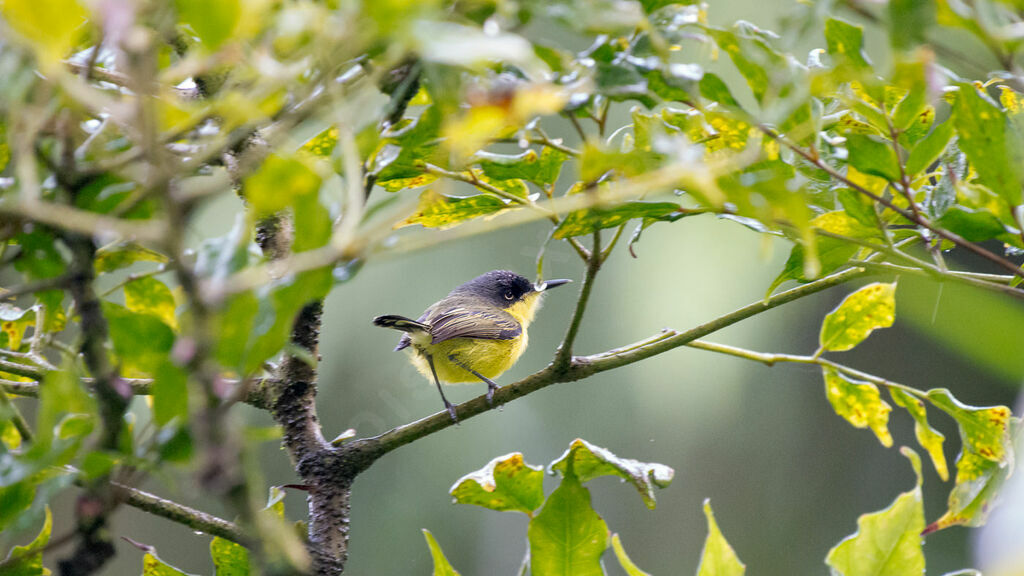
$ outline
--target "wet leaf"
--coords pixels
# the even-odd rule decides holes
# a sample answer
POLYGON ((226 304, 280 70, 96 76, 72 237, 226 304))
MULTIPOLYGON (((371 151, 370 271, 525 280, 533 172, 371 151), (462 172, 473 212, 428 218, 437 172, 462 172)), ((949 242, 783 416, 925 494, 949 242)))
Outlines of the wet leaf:
POLYGON ((606 523, 592 508, 589 490, 582 485, 570 466, 566 471, 561 484, 548 498, 540 512, 530 521, 528 529, 531 573, 537 575, 604 576, 600 558, 608 546, 608 531, 606 523))
POLYGON ((612 546, 615 554, 627 576, 651 576, 642 570, 629 558, 622 545, 619 534, 612 534, 612 546))
POLYGON ((675 472, 672 468, 658 463, 647 463, 625 458, 620 458, 605 448, 599 447, 581 439, 575 439, 570 445, 569 449, 559 458, 550 464, 549 469, 567 474, 570 467, 581 483, 602 476, 617 476, 631 482, 639 492, 648 508, 654 509, 655 505, 654 487, 665 488, 671 483, 675 472))
POLYGON ((742 576, 745 572, 745 566, 740 560, 731 546, 726 540, 718 525, 711 507, 710 500, 705 500, 703 508, 708 524, 708 534, 702 551, 700 564, 696 576, 742 576))
POLYGON ((434 565, 433 576, 458 576, 459 574, 452 566, 444 554, 439 544, 429 530, 423 529, 422 531, 426 539, 434 565))
POLYGON ((826 396, 836 413, 858 428, 870 428, 885 448, 892 446, 893 440, 888 428, 888 421, 891 408, 885 401, 881 400, 878 388, 870 382, 854 380, 828 366, 823 366, 822 371, 824 376, 826 396))
POLYGON ((890 387, 888 390, 894 402, 899 406, 907 410, 915 421, 915 435, 918 442, 928 453, 939 476, 943 481, 949 480, 948 466, 943 448, 944 436, 928 424, 925 406, 921 400, 896 387, 890 387))
POLYGON ((530 515, 544 502, 543 483, 543 469, 526 464, 521 453, 514 453, 492 459, 484 468, 466 475, 457 481, 449 491, 457 503, 472 504, 499 511, 518 511, 530 515))
POLYGON ((904 448, 900 451, 909 458, 917 476, 917 482, 913 490, 903 493, 888 507, 881 511, 860 516, 857 521, 858 531, 831 549, 825 561, 837 576, 898 576, 923 575, 925 570, 925 559, 923 554, 921 533, 924 528, 924 514, 921 490, 920 458, 911 449, 904 448))
POLYGON ((495 214, 511 207, 509 201, 487 194, 482 194, 466 197, 448 196, 429 189, 421 193, 418 211, 395 226, 402 227, 418 224, 428 228, 434 228, 447 229, 471 219, 495 214))
POLYGON ((838 307, 826 316, 820 334, 820 343, 823 350, 834 351, 850 350, 870 335, 875 329, 889 327, 894 322, 896 284, 874 283, 862 288, 846 297, 838 307))

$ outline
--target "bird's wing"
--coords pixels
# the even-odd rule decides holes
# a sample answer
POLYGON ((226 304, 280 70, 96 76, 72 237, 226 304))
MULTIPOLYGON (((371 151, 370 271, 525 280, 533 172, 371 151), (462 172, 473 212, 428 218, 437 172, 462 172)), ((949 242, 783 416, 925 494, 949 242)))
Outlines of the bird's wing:
POLYGON ((512 316, 502 310, 480 311, 473 311, 460 307, 455 307, 435 316, 428 318, 426 322, 431 325, 432 343, 436 344, 454 338, 468 338, 502 340, 510 340, 519 336, 522 332, 522 327, 512 316))
MULTIPOLYGON (((411 342, 410 334, 407 332, 401 336, 399 342, 394 351, 400 351, 410 346, 411 342)), ((433 311, 432 307, 426 310, 416 321, 418 324, 427 325, 429 326, 429 318, 433 311)))

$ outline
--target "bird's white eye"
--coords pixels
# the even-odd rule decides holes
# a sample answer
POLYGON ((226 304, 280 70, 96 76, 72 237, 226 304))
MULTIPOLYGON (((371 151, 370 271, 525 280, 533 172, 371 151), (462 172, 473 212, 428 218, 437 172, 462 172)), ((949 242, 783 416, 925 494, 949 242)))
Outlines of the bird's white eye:
POLYGON ((504 297, 505 299, 510 301, 515 299, 514 293, 510 291, 506 291, 508 292, 505 292, 504 297))

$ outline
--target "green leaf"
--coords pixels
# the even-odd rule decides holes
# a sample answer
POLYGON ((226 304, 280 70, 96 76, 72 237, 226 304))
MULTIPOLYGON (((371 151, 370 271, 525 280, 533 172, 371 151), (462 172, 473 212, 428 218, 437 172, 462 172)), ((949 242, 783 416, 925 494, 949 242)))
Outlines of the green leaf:
POLYGON ((528 534, 531 573, 538 576, 604 576, 600 558, 608 546, 608 531, 606 523, 592 508, 589 490, 582 485, 570 465, 560 485, 548 498, 542 509, 529 523, 528 534))
POLYGON ((51 574, 50 570, 44 567, 42 561, 42 553, 49 542, 52 530, 52 515, 48 506, 45 511, 45 518, 43 526, 34 540, 26 546, 16 546, 12 548, 0 571, 1 576, 47 576, 51 574))
POLYGON ((807 275, 808 265, 804 243, 795 243, 782 271, 773 281, 767 291, 768 296, 779 286, 790 279, 803 283, 809 282, 834 271, 846 264, 849 260, 859 249, 858 245, 838 239, 829 237, 820 237, 816 239, 818 253, 817 257, 818 265, 815 276, 807 275))
POLYGON ((896 283, 872 283, 847 296, 836 309, 827 315, 823 323, 820 335, 820 345, 823 350, 834 351, 845 351, 853 348, 869 336, 873 330, 891 326, 894 320, 896 283))
POLYGON ((897 50, 907 50, 925 43, 929 31, 935 23, 935 4, 931 2, 924 2, 917 0, 889 0, 888 7, 889 37, 893 48, 897 50))
MULTIPOLYGON (((756 100, 763 104, 767 95, 775 97, 784 97, 793 87, 790 79, 785 76, 789 70, 789 66, 785 58, 773 49, 766 40, 773 35, 756 28, 750 23, 740 21, 735 26, 735 31, 728 31, 709 27, 705 28, 708 34, 722 50, 728 54, 736 67, 746 80, 756 100)), ((700 91, 704 92, 704 83, 702 79, 700 91)))
POLYGON ((19 350, 26 330, 36 324, 36 310, 31 308, 24 310, 6 302, 0 302, 0 342, 3 348, 15 351, 19 350))
POLYGON ((866 69, 872 67, 864 52, 863 28, 835 18, 828 18, 825 23, 825 35, 828 52, 837 63, 850 65, 856 69, 866 69))
POLYGON ((250 563, 248 550, 243 546, 216 536, 210 543, 210 551, 215 570, 215 576, 248 576, 250 572, 250 563))
POLYGON ((915 178, 935 162, 943 153, 954 135, 954 123, 947 121, 936 124, 933 130, 910 151, 905 167, 906 172, 910 178, 915 178))
POLYGON ((961 84, 953 108, 953 120, 959 136, 958 144, 977 172, 980 182, 990 189, 1012 206, 1022 204, 1022 154, 1024 149, 1021 140, 1004 113, 987 95, 982 95, 972 84, 961 84))
POLYGON ((961 206, 953 205, 936 221, 940 226, 961 236, 969 242, 981 242, 998 237, 1008 232, 997 217, 989 211, 983 210, 974 210, 961 206))
POLYGON ((180 21, 191 28, 207 50, 214 51, 233 35, 239 23, 242 12, 241 0, 174 0, 180 21))
POLYGON ((253 218, 260 219, 275 214, 294 204, 299 198, 318 194, 321 182, 321 178, 298 157, 287 157, 276 155, 270 155, 256 172, 246 178, 243 187, 246 199, 251 206, 253 218))
POLYGON ((621 543, 619 534, 612 534, 612 546, 615 554, 620 564, 628 576, 651 576, 639 568, 627 555, 621 543))
POLYGON ((543 469, 526 464, 521 453, 512 453, 492 459, 484 468, 468 474, 457 481, 449 491, 457 503, 472 504, 498 511, 518 511, 530 515, 544 503, 543 482, 543 469))
POLYGON ((849 163, 863 173, 882 177, 890 181, 900 181, 900 176, 898 160, 893 149, 889 143, 863 134, 848 134, 847 139, 847 148, 849 152, 849 163))
POLYGON ((329 126, 305 143, 299 150, 306 152, 318 157, 329 158, 332 154, 337 145, 339 132, 337 126, 329 126))
POLYGON ((606 449, 592 444, 582 439, 577 438, 570 445, 566 452, 559 458, 551 463, 549 467, 551 471, 560 471, 567 475, 570 468, 582 483, 601 476, 617 476, 629 481, 636 487, 648 508, 653 509, 656 505, 653 487, 664 488, 670 484, 674 476, 674 469, 661 464, 640 462, 632 459, 620 458, 606 449))
POLYGON ((639 101, 650 109, 656 106, 657 102, 652 96, 648 88, 647 80, 634 66, 616 63, 597 62, 594 82, 599 93, 614 101, 624 101, 632 99, 639 101))
POLYGON ((913 490, 902 494, 887 508, 881 511, 860 516, 857 521, 858 531, 831 549, 825 561, 836 576, 898 576, 923 575, 925 570, 925 559, 923 554, 921 533, 924 527, 924 514, 921 490, 920 458, 910 448, 902 448, 901 452, 910 460, 917 476, 917 482, 913 490))
POLYGON ((567 155, 561 151, 545 146, 540 155, 531 149, 520 154, 512 155, 497 154, 485 151, 478 151, 469 161, 479 166, 487 177, 496 180, 513 180, 518 179, 531 181, 540 186, 553 185, 558 178, 562 165, 567 160, 567 155))
POLYGON ((918 442, 928 453, 939 476, 943 481, 948 480, 949 473, 945 454, 943 450, 944 436, 928 424, 925 406, 921 400, 896 387, 890 387, 888 390, 894 402, 899 406, 907 410, 915 421, 915 435, 918 442))
POLYGON ((949 494, 947 511, 925 529, 924 535, 956 525, 974 527, 984 525, 990 512, 998 501, 1001 489, 1006 480, 1013 473, 1013 464, 1003 464, 986 459, 971 451, 963 449, 956 462, 958 471, 954 486, 949 494))
POLYGON ((655 202, 631 201, 622 203, 610 208, 594 208, 570 212, 557 227, 553 235, 554 239, 561 239, 590 234, 599 229, 614 228, 636 218, 640 218, 656 220, 677 220, 684 215, 679 204, 667 202, 655 202))
POLYGON ((176 303, 170 289, 162 282, 152 277, 143 277, 132 281, 125 285, 125 305, 128 310, 142 314, 149 314, 158 318, 165 324, 173 329, 177 329, 178 325, 176 315, 176 303))
POLYGON ((103 302, 102 306, 107 322, 114 351, 126 368, 138 370, 147 373, 152 373, 166 358, 174 343, 174 334, 168 325, 152 314, 135 312, 111 302, 103 302))
POLYGON ((162 264, 170 260, 164 255, 134 242, 125 241, 104 246, 97 250, 94 262, 94 268, 97 274, 107 273, 121 269, 140 261, 155 262, 162 264))
POLYGON ((164 562, 156 555, 155 550, 150 547, 150 551, 145 553, 143 559, 143 571, 142 576, 192 576, 164 562))
POLYGON ((155 422, 159 425, 166 425, 177 417, 184 423, 188 416, 188 400, 187 373, 169 359, 164 359, 157 367, 154 373, 154 380, 151 392, 153 399, 153 415, 155 422))
POLYGON ((830 366, 823 366, 822 370, 824 378, 826 395, 837 414, 844 418, 856 428, 870 428, 885 448, 892 446, 893 440, 888 428, 888 421, 891 408, 885 401, 881 400, 878 388, 873 383, 851 379, 830 366))
POLYGON ((72 363, 68 362, 61 370, 47 372, 40 388, 40 403, 37 424, 37 439, 42 444, 47 446, 54 437, 58 422, 67 414, 77 414, 92 415, 96 414, 96 407, 94 399, 89 395, 83 387, 80 376, 72 363))
POLYGON ((1002 464, 1012 463, 1013 455, 1010 437, 1010 421, 1012 414, 1007 406, 975 407, 962 404, 946 389, 937 389, 928 391, 928 398, 932 403, 955 419, 959 426, 964 449, 980 456, 985 459, 1002 464))
POLYGON ((732 95, 728 87, 720 77, 712 73, 705 73, 699 83, 699 89, 702 96, 707 99, 720 104, 728 108, 736 110, 741 108, 738 102, 732 95))
POLYGON ((433 576, 457 576, 460 574, 452 567, 435 538, 429 530, 423 529, 422 531, 426 539, 434 564, 433 576))
POLYGON ((479 194, 474 196, 462 197, 444 195, 429 189, 420 194, 418 211, 395 226, 400 227, 418 224, 428 228, 447 229, 471 219, 494 214, 513 207, 509 201, 487 194, 479 194))
POLYGON ((35 480, 23 480, 7 486, 0 487, 0 530, 4 530, 15 520, 31 506, 36 493, 35 480))
POLYGON ((745 572, 745 566, 740 560, 733 549, 724 537, 717 523, 709 500, 705 500, 703 507, 708 524, 708 534, 702 551, 700 564, 698 568, 697 576, 742 576, 745 572))
POLYGON ((585 144, 580 162, 580 177, 583 182, 592 183, 597 181, 608 172, 612 172, 620 177, 627 177, 640 175, 655 169, 663 163, 663 156, 659 153, 634 149, 628 152, 623 152, 598 146, 589 142, 585 144))
POLYGON ((5 0, 0 6, 0 10, 7 24, 17 33, 32 44, 33 48, 39 53, 45 67, 57 65, 73 47, 78 36, 77 31, 86 23, 89 13, 78 0, 5 0))

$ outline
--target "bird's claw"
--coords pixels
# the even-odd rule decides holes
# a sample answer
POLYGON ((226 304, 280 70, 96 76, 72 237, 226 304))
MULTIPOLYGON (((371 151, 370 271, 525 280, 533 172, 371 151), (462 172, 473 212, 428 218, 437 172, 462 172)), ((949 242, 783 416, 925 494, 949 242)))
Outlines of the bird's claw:
POLYGON ((493 399, 495 392, 499 387, 495 384, 491 383, 488 383, 488 390, 486 394, 486 400, 488 405, 493 405, 493 399))
POLYGON ((449 402, 445 401, 445 406, 448 413, 453 422, 457 424, 459 423, 458 417, 454 406, 449 402))

